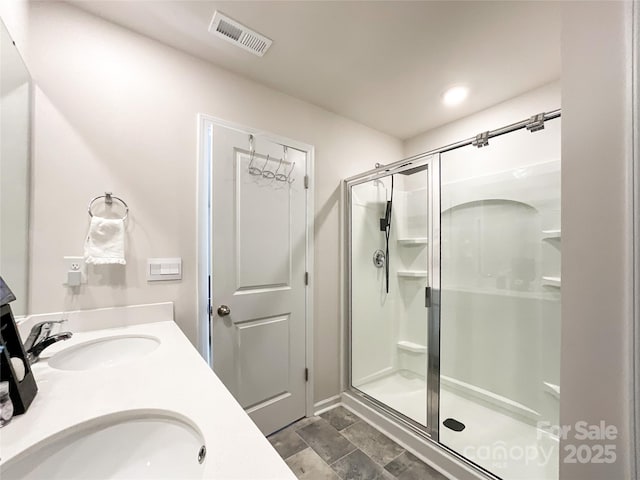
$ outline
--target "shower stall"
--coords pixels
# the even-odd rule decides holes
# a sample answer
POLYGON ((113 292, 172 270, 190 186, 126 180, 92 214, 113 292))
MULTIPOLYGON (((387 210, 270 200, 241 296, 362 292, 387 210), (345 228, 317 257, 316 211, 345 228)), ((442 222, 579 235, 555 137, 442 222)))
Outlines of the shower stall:
POLYGON ((560 194, 560 111, 554 111, 427 153, 357 175, 345 181, 347 361, 346 369, 347 393, 362 404, 491 478, 557 480, 559 455, 557 432, 559 409, 561 261, 560 194))

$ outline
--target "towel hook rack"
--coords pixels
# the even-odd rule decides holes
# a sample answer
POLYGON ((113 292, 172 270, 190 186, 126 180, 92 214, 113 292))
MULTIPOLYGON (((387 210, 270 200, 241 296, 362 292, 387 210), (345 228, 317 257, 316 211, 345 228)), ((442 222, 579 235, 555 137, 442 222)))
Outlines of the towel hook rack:
POLYGON ((105 194, 94 197, 89 203, 88 208, 88 212, 91 218, 94 216, 92 212, 92 207, 95 202, 103 197, 105 200, 105 204, 112 205, 114 200, 120 202, 125 208, 125 214, 122 218, 123 222, 128 216, 129 208, 125 201, 118 197, 113 195, 112 192, 105 192, 105 194))
POLYGON ((293 162, 292 166, 289 172, 285 181, 290 184, 294 183, 295 179, 296 178, 291 178, 291 176, 295 168, 295 162, 293 162))
POLYGON ((284 160, 284 155, 283 158, 280 159, 278 166, 275 172, 274 173, 274 177, 276 180, 283 181, 283 177, 286 178, 286 175, 282 174, 283 173, 278 173, 282 165, 284 160))
MULTIPOLYGON (((275 180, 283 182, 287 180, 287 175, 283 173, 278 173, 279 170, 283 163, 284 161, 285 165, 286 165, 287 161, 287 150, 288 152, 287 146, 283 146, 283 156, 279 163, 278 168, 275 173, 275 180)), ((285 167, 285 172, 286 170, 286 166, 285 167)))
MULTIPOLYGON (((254 139, 253 135, 249 135, 249 142, 250 160, 248 170, 251 175, 263 175, 263 170, 258 168, 253 165, 255 158, 255 152, 254 139)), ((265 165, 266 167, 266 162, 265 165)))
POLYGON ((267 158, 265 162, 265 164, 262 170, 262 176, 268 179, 272 179, 275 178, 275 174, 272 170, 267 170, 266 167, 268 163, 270 158, 270 154, 267 154, 267 158))

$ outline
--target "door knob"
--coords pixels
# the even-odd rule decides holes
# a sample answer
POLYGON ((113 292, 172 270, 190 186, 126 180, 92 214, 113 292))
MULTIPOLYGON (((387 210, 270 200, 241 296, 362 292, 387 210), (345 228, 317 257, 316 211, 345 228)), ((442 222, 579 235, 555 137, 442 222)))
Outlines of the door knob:
POLYGON ((220 305, 217 310, 218 315, 221 316, 225 316, 229 315, 231 311, 229 307, 226 305, 220 305))

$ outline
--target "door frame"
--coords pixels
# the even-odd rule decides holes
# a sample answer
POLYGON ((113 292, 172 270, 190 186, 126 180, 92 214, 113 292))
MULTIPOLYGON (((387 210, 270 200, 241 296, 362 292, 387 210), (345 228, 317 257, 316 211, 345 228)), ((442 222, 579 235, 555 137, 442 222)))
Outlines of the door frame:
POLYGON ((212 292, 209 278, 213 268, 211 257, 211 249, 213 238, 213 224, 211 220, 212 188, 213 183, 212 130, 214 125, 232 129, 256 136, 263 136, 270 140, 304 152, 306 156, 305 174, 308 178, 308 186, 305 198, 306 203, 305 210, 306 233, 305 246, 305 270, 309 276, 309 283, 305 289, 305 363, 308 370, 308 380, 305 387, 305 413, 307 417, 314 415, 314 352, 313 321, 314 237, 314 146, 280 135, 232 122, 210 115, 201 113, 197 115, 198 146, 196 209, 197 215, 196 249, 197 253, 197 349, 212 369, 213 359, 211 349, 212 318, 209 305, 212 292))

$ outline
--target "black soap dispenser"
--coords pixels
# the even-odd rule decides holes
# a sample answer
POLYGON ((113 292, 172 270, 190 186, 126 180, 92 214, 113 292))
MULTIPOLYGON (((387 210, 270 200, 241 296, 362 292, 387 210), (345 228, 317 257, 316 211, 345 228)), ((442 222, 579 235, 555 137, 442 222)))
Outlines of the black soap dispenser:
POLYGON ((37 386, 19 334, 9 302, 16 298, 0 276, 0 347, 0 382, 9 382, 9 395, 14 407, 14 416, 25 413, 34 399, 37 392, 37 386))

